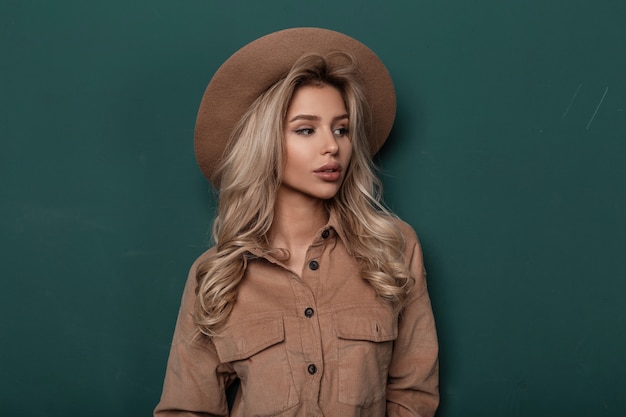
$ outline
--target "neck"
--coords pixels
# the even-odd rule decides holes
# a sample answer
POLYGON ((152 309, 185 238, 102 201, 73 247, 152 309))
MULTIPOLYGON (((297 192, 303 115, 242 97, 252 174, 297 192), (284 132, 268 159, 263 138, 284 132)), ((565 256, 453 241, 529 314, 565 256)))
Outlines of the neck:
POLYGON ((270 242, 272 247, 277 248, 283 248, 289 250, 292 254, 309 246, 314 238, 316 233, 328 220, 328 214, 325 201, 307 196, 290 194, 288 191, 279 191, 275 204, 273 224, 270 234, 270 242))

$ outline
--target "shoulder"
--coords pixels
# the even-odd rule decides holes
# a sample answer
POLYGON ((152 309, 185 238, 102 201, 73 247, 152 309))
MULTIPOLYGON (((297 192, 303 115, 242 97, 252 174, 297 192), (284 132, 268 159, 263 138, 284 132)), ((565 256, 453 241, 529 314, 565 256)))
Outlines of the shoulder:
POLYGON ((393 214, 392 216, 389 216, 391 222, 399 231, 403 238, 405 242, 406 247, 412 247, 416 244, 420 245, 419 244, 419 240, 417 235, 413 227, 408 223, 393 214))
POLYGON ((411 225, 395 216, 393 222, 403 236, 404 242, 404 260, 411 274, 415 280, 415 285, 412 290, 409 300, 414 300, 426 292, 426 273, 424 265, 422 250, 417 234, 411 225))
POLYGON ((216 252, 215 247, 211 247, 199 255, 193 262, 189 269, 184 292, 186 297, 195 298, 195 292, 197 285, 197 279, 198 271, 201 270, 206 263, 216 252), (191 297, 191 294, 194 294, 194 297, 191 297))
POLYGON ((214 247, 210 247, 212 248, 207 249, 197 257, 194 261, 191 266, 191 270, 196 271, 200 268, 210 259, 214 256, 216 252, 216 248, 214 247))

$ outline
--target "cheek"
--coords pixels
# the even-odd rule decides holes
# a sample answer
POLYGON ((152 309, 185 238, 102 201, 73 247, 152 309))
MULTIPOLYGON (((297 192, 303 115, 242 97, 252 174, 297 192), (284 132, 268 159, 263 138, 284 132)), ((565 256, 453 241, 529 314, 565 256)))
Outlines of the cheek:
POLYGON ((283 166, 287 169, 292 168, 292 169, 302 165, 306 158, 303 155, 304 151, 300 148, 292 145, 293 146, 286 146, 283 155, 283 166))
POLYGON ((345 146, 345 149, 343 153, 345 159, 345 163, 346 165, 350 162, 352 155, 353 151, 351 142, 347 142, 349 143, 345 146))

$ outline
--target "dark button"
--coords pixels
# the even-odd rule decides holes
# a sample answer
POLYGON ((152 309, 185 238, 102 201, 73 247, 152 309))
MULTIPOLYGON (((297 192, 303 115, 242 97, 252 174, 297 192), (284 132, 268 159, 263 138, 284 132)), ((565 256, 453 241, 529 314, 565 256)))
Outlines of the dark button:
POLYGON ((325 229, 322 233, 322 235, 321 235, 323 239, 325 239, 329 237, 330 233, 328 229, 325 229))
POLYGON ((319 267, 319 263, 317 261, 313 260, 309 262, 309 268, 312 270, 317 270, 319 267))
POLYGON ((314 314, 314 309, 310 307, 309 307, 305 309, 304 313, 307 318, 311 318, 314 314))
POLYGON ((307 369, 309 373, 309 374, 313 375, 317 372, 317 368, 316 365, 312 364, 310 364, 307 369))

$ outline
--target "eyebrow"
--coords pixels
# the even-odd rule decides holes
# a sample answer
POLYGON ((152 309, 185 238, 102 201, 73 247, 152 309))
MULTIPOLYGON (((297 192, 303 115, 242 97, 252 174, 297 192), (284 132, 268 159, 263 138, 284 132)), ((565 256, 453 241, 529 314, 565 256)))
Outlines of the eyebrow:
MULTIPOLYGON (((290 120, 289 119, 289 123, 296 121, 302 120, 313 121, 319 121, 320 117, 315 115, 311 115, 302 114, 298 115, 297 115, 290 120)), ((346 113, 347 114, 340 115, 333 118, 332 121, 333 123, 339 120, 345 119, 349 119, 349 115, 346 113)))

